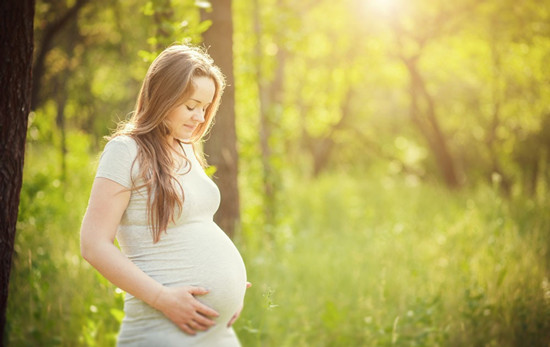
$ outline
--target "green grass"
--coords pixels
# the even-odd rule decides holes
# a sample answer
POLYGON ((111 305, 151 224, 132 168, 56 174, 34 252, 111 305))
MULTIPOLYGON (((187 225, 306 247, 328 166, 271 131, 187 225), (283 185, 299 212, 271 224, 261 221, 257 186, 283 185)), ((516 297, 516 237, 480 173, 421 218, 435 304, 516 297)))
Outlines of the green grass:
MULTIPOLYGON (((248 276, 253 285, 248 291, 244 311, 235 328, 245 346, 550 346, 550 288, 549 277, 550 203, 544 197, 534 200, 519 196, 505 201, 490 187, 452 193, 442 188, 424 184, 411 185, 398 178, 357 177, 331 173, 314 181, 288 179, 281 206, 283 218, 277 225, 268 227, 257 223, 259 207, 251 204, 259 199, 243 194, 243 228, 236 242, 247 264, 248 276)), ((12 271, 8 313, 8 346, 114 346, 122 307, 122 296, 80 258, 78 244, 80 223, 87 201, 94 168, 93 155, 87 154, 85 137, 74 136, 71 143, 81 144, 69 152, 66 183, 55 178, 60 176, 56 154, 46 146, 30 146, 27 158, 16 246, 15 266, 12 271)))
POLYGON ((119 323, 116 309, 121 307, 123 296, 114 292, 115 288, 100 276, 80 257, 79 244, 80 223, 86 207, 95 168, 95 156, 88 153, 87 135, 73 134, 70 139, 72 146, 67 158, 67 177, 64 183, 61 178, 59 154, 47 145, 28 145, 16 238, 14 262, 11 275, 8 302, 6 336, 8 346, 108 346, 114 344, 119 323))
MULTIPOLYGON (((285 197, 289 224, 280 228, 276 246, 242 247, 248 266, 249 279, 255 285, 248 291, 246 305, 238 330, 244 346, 548 346, 550 339, 550 286, 548 282, 548 244, 550 228, 548 205, 521 198, 506 202, 488 187, 472 192, 450 193, 444 189, 425 186, 409 186, 400 181, 357 179, 343 175, 329 175, 314 182, 294 184, 285 197)), ((262 226, 247 225, 244 232, 261 234, 262 226)))

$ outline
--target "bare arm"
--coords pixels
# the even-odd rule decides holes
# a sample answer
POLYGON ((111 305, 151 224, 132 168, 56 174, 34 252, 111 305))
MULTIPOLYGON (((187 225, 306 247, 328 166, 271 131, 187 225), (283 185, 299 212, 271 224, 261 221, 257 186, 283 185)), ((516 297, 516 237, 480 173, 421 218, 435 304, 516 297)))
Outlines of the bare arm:
POLYGON ((81 228, 81 252, 83 257, 106 278, 116 286, 140 299, 149 305, 161 311, 184 331, 189 334, 194 334, 196 330, 205 330, 215 323, 208 317, 218 316, 216 312, 196 300, 193 295, 200 295, 208 293, 205 289, 194 287, 165 287, 146 274, 121 253, 114 243, 116 232, 122 216, 129 202, 131 193, 121 185, 108 179, 99 177, 95 179, 92 189, 88 207, 81 228))

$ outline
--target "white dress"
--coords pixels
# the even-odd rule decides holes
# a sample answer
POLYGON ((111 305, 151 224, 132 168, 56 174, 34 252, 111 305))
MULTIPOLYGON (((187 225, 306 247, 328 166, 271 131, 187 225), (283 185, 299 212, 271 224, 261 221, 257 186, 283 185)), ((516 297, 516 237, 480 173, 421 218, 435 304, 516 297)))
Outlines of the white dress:
MULTIPOLYGON (((226 347, 241 346, 232 328, 227 328, 227 324, 243 303, 246 287, 246 270, 240 254, 232 242, 213 220, 213 216, 219 206, 220 194, 216 185, 205 173, 194 155, 191 145, 183 145, 186 156, 191 160, 191 170, 187 173, 188 167, 182 168, 182 174, 178 178, 184 190, 184 204, 181 214, 175 223, 169 225, 166 233, 162 233, 159 243, 153 243, 152 235, 147 220, 146 207, 147 197, 146 188, 132 192, 129 204, 121 220, 117 234, 117 239, 122 251, 131 261, 152 278, 166 286, 199 286, 209 290, 208 294, 196 298, 219 313, 219 317, 215 318, 216 324, 205 332, 199 332, 194 336, 187 335, 160 312, 127 293, 125 297, 124 310, 125 314, 118 337, 118 346, 207 346, 226 347)), ((132 186, 132 176, 136 185, 141 183, 137 176, 138 163, 132 164, 137 155, 137 144, 132 138, 125 136, 117 136, 106 145, 100 160, 96 176, 110 179, 128 188, 132 186)))

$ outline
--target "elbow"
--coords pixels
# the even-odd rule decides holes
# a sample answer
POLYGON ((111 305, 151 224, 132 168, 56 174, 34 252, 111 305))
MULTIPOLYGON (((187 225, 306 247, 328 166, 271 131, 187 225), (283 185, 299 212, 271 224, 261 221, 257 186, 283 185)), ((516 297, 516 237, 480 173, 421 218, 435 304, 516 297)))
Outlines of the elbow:
POLYGON ((91 233, 83 231, 81 232, 80 245, 80 251, 82 258, 92 265, 92 266, 96 267, 97 263, 100 262, 107 252, 110 252, 113 245, 113 241, 99 237, 91 233))
POLYGON ((81 230, 80 247, 80 251, 82 258, 92 265, 93 265, 95 257, 98 252, 97 247, 97 240, 94 241, 92 238, 88 237, 86 232, 82 231, 81 230))
POLYGON ((80 249, 81 257, 89 263, 91 263, 92 256, 93 252, 90 248, 90 247, 85 241, 81 236, 80 249))

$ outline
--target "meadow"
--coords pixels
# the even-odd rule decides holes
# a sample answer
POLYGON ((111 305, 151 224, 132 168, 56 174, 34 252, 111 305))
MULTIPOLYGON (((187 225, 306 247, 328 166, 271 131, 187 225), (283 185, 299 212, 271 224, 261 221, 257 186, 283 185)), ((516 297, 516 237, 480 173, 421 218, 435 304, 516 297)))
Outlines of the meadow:
MULTIPOLYGON (((122 316, 124 293, 107 281, 80 257, 79 233, 104 136, 130 115, 149 64, 162 49, 176 42, 196 44, 208 50, 228 80, 217 124, 207 137, 211 162, 222 167, 233 147, 239 154, 240 225, 233 238, 245 261, 250 283, 242 315, 234 326, 244 347, 361 346, 550 346, 550 64, 550 1, 444 0, 245 1, 151 0, 103 1, 35 1, 33 91, 5 333, 1 346, 114 346, 122 316), (224 162, 214 160, 221 152, 224 162)), ((234 187, 226 181, 221 191, 234 187)))
MULTIPOLYGON (((550 346, 550 283, 549 278, 550 202, 544 193, 532 199, 518 194, 504 199, 496 185, 486 185, 455 191, 430 183, 389 175, 380 170, 355 173, 334 171, 309 180, 298 176, 286 177, 281 206, 281 217, 275 226, 258 224, 258 201, 246 187, 246 177, 241 177, 242 195, 242 225, 235 239, 247 266, 249 281, 253 283, 246 296, 245 308, 235 328, 245 346, 550 346)), ((79 256, 79 227, 86 205, 96 163, 96 153, 89 154, 85 135, 71 133, 71 151, 67 157, 67 176, 60 179, 58 153, 46 145, 28 145, 17 235, 15 263, 11 278, 6 346, 114 346, 122 313, 123 293, 108 283, 79 256)))

